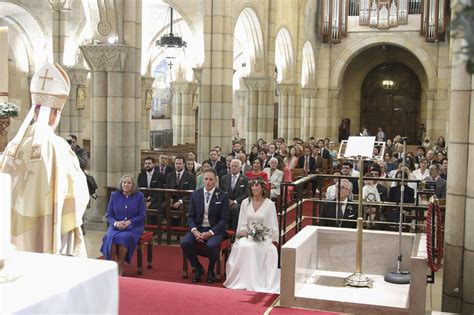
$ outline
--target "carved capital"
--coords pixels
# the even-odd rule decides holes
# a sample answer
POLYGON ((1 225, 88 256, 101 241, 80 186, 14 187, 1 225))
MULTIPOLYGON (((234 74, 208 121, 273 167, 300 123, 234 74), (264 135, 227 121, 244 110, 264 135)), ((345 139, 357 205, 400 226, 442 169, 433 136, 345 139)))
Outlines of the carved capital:
POLYGON ((142 90, 150 90, 152 89, 153 81, 154 83, 154 78, 150 76, 142 76, 141 79, 141 84, 142 90))
POLYGON ((436 94, 437 91, 434 89, 428 89, 430 90, 426 90, 427 100, 435 100, 436 94))
POLYGON ((306 87, 301 90, 301 93, 303 97, 311 98, 315 98, 317 95, 318 89, 316 88, 306 88, 306 87))
POLYGON ((89 67, 94 71, 123 71, 126 56, 127 52, 129 46, 121 44, 92 44, 88 45, 79 46, 89 67))
POLYGON ((280 95, 285 94, 295 94, 297 91, 299 87, 299 84, 291 83, 279 83, 281 84, 277 84, 277 88, 280 94, 280 95))
POLYGON ((190 82, 186 81, 172 81, 174 82, 170 82, 170 86, 174 93, 187 94, 194 94, 197 90, 197 83, 190 82))
POLYGON ((87 76, 90 71, 86 69, 82 68, 64 67, 65 71, 66 71, 71 83, 71 84, 80 85, 82 86, 86 84, 87 76))
POLYGON ((264 91, 268 89, 269 83, 271 79, 267 77, 243 77, 244 82, 248 89, 252 91, 264 91))
POLYGON ((67 0, 48 0, 49 5, 52 10, 59 11, 63 10, 66 6, 67 2, 67 0))
POLYGON ((329 98, 333 99, 337 99, 339 98, 341 93, 341 89, 340 88, 336 88, 334 89, 329 89, 329 98))

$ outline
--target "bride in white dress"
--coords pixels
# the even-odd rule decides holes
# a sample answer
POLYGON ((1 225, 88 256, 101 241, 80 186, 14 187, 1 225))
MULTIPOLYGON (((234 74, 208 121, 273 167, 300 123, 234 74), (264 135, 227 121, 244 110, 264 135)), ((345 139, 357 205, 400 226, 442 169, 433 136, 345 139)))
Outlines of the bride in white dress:
POLYGON ((248 182, 250 183, 250 197, 244 200, 241 205, 237 230, 237 233, 241 236, 233 245, 231 253, 226 265, 226 280, 223 285, 228 288, 271 293, 279 293, 280 287, 280 271, 278 268, 278 255, 277 250, 272 242, 278 241, 278 222, 276 210, 274 203, 266 197, 268 194, 265 189, 265 182, 260 178, 248 182), (270 235, 266 236, 264 241, 254 241, 251 237, 247 236, 247 228, 253 223, 262 224, 270 229, 270 235))

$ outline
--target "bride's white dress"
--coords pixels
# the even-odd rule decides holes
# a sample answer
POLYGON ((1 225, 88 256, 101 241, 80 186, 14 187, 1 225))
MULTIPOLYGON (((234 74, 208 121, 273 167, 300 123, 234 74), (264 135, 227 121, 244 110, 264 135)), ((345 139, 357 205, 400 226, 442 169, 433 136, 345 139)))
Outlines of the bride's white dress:
POLYGON ((280 271, 278 268, 278 255, 277 250, 271 241, 278 241, 278 220, 275 205, 270 199, 266 199, 256 212, 252 204, 247 197, 242 203, 240 210, 237 233, 245 229, 253 223, 261 223, 270 229, 270 234, 264 241, 258 242, 254 241, 249 237, 243 237, 239 239, 233 244, 231 253, 226 265, 226 280, 224 283, 224 287, 235 289, 244 289, 252 291, 272 293, 279 293, 280 289, 280 271))

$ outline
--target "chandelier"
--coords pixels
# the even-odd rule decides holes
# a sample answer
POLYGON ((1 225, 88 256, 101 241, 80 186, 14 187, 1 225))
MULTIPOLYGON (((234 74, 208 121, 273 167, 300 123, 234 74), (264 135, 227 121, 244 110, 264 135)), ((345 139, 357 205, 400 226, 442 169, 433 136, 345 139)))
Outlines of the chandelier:
POLYGON ((161 47, 165 50, 166 59, 168 59, 171 67, 172 64, 172 60, 177 58, 177 57, 184 49, 187 45, 186 41, 185 41, 178 35, 173 33, 173 9, 174 8, 170 7, 170 30, 169 34, 163 35, 160 39, 156 41, 156 46, 161 47))
POLYGON ((382 84, 383 89, 389 90, 393 89, 394 85, 394 81, 390 80, 384 80, 383 79, 382 84))

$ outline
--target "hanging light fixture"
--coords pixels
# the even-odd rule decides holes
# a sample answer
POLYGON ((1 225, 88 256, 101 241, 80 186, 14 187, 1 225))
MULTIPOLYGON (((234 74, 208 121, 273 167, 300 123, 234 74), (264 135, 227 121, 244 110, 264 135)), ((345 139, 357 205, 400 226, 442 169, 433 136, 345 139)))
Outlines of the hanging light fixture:
POLYGON ((177 58, 183 51, 186 46, 187 48, 187 43, 178 35, 173 33, 173 8, 169 6, 170 10, 170 33, 163 35, 160 39, 156 41, 156 46, 161 47, 165 50, 166 58, 169 62, 170 68, 172 65, 172 60, 177 58))
POLYGON ((390 80, 382 80, 382 85, 383 89, 389 90, 393 89, 394 85, 394 81, 390 80))

